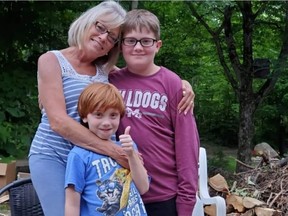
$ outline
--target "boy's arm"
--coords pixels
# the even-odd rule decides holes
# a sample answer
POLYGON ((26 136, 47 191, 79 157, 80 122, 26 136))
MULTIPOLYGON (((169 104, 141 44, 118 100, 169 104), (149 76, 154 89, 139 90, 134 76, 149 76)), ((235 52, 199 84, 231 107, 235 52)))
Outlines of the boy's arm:
POLYGON ((79 216, 80 214, 80 193, 76 192, 73 185, 69 185, 65 190, 65 216, 79 216))
POLYGON ((149 182, 147 172, 144 166, 142 161, 141 161, 137 152, 135 152, 133 145, 133 141, 130 135, 129 134, 131 126, 128 126, 125 130, 124 134, 120 135, 119 138, 122 145, 123 150, 126 152, 128 158, 128 162, 130 167, 130 170, 133 181, 135 184, 138 190, 141 195, 147 192, 149 188, 149 182))
POLYGON ((198 188, 198 167, 199 149, 200 143, 196 124, 194 116, 190 112, 187 115, 180 117, 179 116, 177 126, 175 129, 175 144, 176 158, 176 162, 178 177, 178 189, 176 202, 177 210, 179 215, 187 216, 192 214, 193 209, 196 202, 196 196, 198 188))
POLYGON ((132 178, 140 194, 142 195, 148 191, 149 187, 149 182, 147 172, 137 153, 134 149, 132 154, 128 156, 128 160, 130 168, 132 178))
POLYGON ((171 106, 172 106, 171 113, 175 137, 175 148, 176 162, 178 181, 178 186, 176 202, 177 211, 179 215, 184 216, 191 216, 194 206, 196 202, 196 197, 198 186, 198 162, 199 148, 200 142, 194 115, 189 111, 186 116, 182 113, 177 112, 176 107, 182 97, 182 91, 180 83, 176 86, 178 90, 175 96, 171 106))

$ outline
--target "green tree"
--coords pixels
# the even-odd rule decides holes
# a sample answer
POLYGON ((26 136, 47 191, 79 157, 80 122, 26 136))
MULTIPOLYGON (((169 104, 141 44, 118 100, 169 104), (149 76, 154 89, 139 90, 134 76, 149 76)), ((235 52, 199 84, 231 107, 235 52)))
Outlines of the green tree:
POLYGON ((67 34, 69 26, 73 19, 83 11, 94 4, 96 2, 64 2, 48 1, 44 2, 30 1, 0 1, 0 23, 2 28, 0 36, 0 134, 0 156, 7 156, 11 155, 18 158, 27 157, 29 147, 40 118, 40 111, 38 107, 37 96, 37 59, 42 53, 52 49, 60 49, 67 46, 67 34))
MULTIPOLYGON (((210 1, 200 3, 190 2, 186 2, 193 16, 204 26, 211 36, 215 46, 221 64, 225 75, 232 87, 239 101, 239 124, 238 147, 238 159, 244 162, 249 163, 251 159, 251 144, 254 133, 254 125, 253 120, 254 114, 260 104, 263 100, 271 91, 275 85, 281 73, 286 70, 287 65, 288 43, 288 28, 287 23, 288 13, 287 2, 281 2, 283 10, 277 14, 278 22, 274 13, 274 21, 268 24, 268 18, 271 12, 280 9, 278 4, 267 2, 238 1, 234 2, 214 2, 213 5, 210 1), (273 28, 274 25, 282 26, 277 33, 275 30, 273 39, 275 42, 270 44, 278 47, 278 57, 274 62, 273 73, 269 74, 262 83, 254 79, 255 65, 255 49, 253 37, 255 30, 265 23, 266 27, 273 28), (211 21, 207 19, 211 18, 211 13, 215 17, 211 21), (277 43, 277 37, 281 39, 281 43, 277 43)), ((236 170, 241 171, 242 167, 238 165, 236 170)), ((269 35, 263 36, 272 36, 272 29, 269 35)))
MULTIPOLYGON (((245 149, 238 159, 247 162, 242 156, 249 157, 250 149, 254 142, 266 140, 276 143, 278 138, 283 140, 283 132, 287 133, 288 125, 286 108, 288 104, 286 77, 285 73, 286 69, 287 11, 286 2, 272 2, 200 1, 196 2, 172 1, 118 1, 128 10, 134 7, 148 9, 157 15, 161 24, 161 38, 164 44, 156 57, 156 63, 167 67, 179 74, 182 78, 191 82, 196 93, 196 105, 195 109, 201 140, 212 140, 215 144, 235 145, 245 149), (254 60, 261 58, 266 58, 270 60, 271 74, 263 79, 255 79, 254 60), (242 138, 237 139, 238 133, 242 138)), ((0 154, 13 155, 17 157, 27 156, 28 149, 40 117, 37 100, 36 63, 40 54, 52 49, 61 49, 67 47, 67 32, 70 24, 79 14, 101 1, 92 2, 88 1, 81 2, 73 1, 14 1, 0 1, 0 22, 3 30, 0 36, 0 154)), ((119 60, 119 66, 124 66, 123 60, 119 60)))

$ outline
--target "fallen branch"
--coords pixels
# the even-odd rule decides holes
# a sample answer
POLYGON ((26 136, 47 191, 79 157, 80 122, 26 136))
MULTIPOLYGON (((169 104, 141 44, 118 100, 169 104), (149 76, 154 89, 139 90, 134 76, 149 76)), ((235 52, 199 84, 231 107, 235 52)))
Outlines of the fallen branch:
POLYGON ((286 158, 281 159, 277 164, 278 167, 282 167, 288 164, 288 157, 284 157, 286 158))
POLYGON ((247 168, 251 169, 255 169, 255 167, 253 167, 249 165, 248 165, 241 161, 237 159, 235 159, 236 161, 237 162, 246 167, 247 168))

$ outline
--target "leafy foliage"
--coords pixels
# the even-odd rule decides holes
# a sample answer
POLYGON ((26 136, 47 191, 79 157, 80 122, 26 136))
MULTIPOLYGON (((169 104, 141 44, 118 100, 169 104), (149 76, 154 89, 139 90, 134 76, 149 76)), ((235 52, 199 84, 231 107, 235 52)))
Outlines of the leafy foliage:
POLYGON ((45 2, 23 1, 17 2, 1 1, 0 5, 3 10, 0 10, 0 22, 3 30, 0 35, 0 99, 0 156, 6 156, 11 155, 17 158, 22 158, 27 156, 31 141, 40 118, 40 111, 38 107, 37 86, 36 78, 37 74, 36 62, 39 55, 44 52, 51 49, 60 49, 66 46, 67 36, 67 32, 70 24, 77 15, 92 5, 92 2, 62 2, 45 2))
MULTIPOLYGON (((36 129, 40 116, 37 99, 36 64, 40 54, 52 49, 61 49, 67 46, 67 34, 70 23, 82 12, 99 2, 80 1, 0 1, 0 23, 3 30, 0 35, 0 155, 12 155, 18 158, 27 156, 30 144, 36 129)), ((239 124, 239 101, 228 80, 224 74, 222 65, 220 64, 213 38, 191 13, 185 1, 138 1, 138 8, 148 9, 157 15, 161 23, 161 37, 163 45, 156 59, 156 63, 164 66, 176 72, 182 79, 186 79, 191 83, 196 94, 195 106, 195 113, 201 138, 212 140, 214 143, 229 146, 237 146, 237 139, 239 124)), ((265 99, 255 114, 255 135, 253 139, 254 143, 266 141, 277 147, 279 142, 285 142, 288 130, 288 119, 287 115, 288 97, 287 70, 284 70, 273 92, 265 99)), ((253 35, 253 58, 268 58, 271 62, 271 71, 272 75, 277 69, 277 60, 284 36, 284 29, 285 23, 283 2, 268 2, 265 11, 256 19, 253 35)), ((224 8, 226 6, 236 7, 236 2, 218 1, 195 1, 191 2, 203 16, 212 29, 216 30, 222 21, 224 8)), ((233 29, 237 46, 243 43, 241 24, 241 13, 236 11, 232 17, 233 29)), ((252 87, 256 89, 265 83, 264 79, 255 79, 252 87)), ((128 10, 132 1, 119 1, 128 10)), ((256 11, 263 2, 253 2, 253 10, 256 11)), ((119 66, 124 66, 124 62, 120 59, 119 66)), ((225 37, 221 36, 220 40, 224 43, 225 37)), ((241 48, 237 48, 237 52, 241 52, 241 48)), ((223 49, 228 49, 224 44, 223 49)))
POLYGON ((33 74, 33 79, 31 79, 31 73, 25 72, 20 68, 18 68, 8 73, 0 73, 0 99, 1 97, 0 108, 0 155, 5 156, 13 155, 13 156, 22 158, 27 155, 27 149, 29 148, 31 140, 31 136, 35 131, 37 123, 39 119, 40 113, 37 103, 37 89, 35 83, 35 74, 33 74))

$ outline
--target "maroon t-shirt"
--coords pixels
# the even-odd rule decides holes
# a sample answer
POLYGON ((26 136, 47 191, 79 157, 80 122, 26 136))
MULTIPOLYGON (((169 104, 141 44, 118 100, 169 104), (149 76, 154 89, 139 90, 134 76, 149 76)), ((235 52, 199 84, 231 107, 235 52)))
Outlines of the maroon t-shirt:
POLYGON ((142 196, 145 203, 164 201, 176 197, 177 209, 179 215, 191 215, 196 199, 196 194, 198 187, 198 166, 199 144, 199 138, 194 116, 190 112, 186 115, 178 113, 177 106, 182 98, 182 83, 180 77, 166 68, 162 67, 158 72, 150 76, 141 76, 130 72, 125 68, 109 75, 110 82, 116 86, 120 91, 124 99, 126 106, 126 113, 121 121, 118 133, 122 134, 127 126, 131 126, 130 133, 144 159, 144 164, 151 179, 149 191, 142 196))

